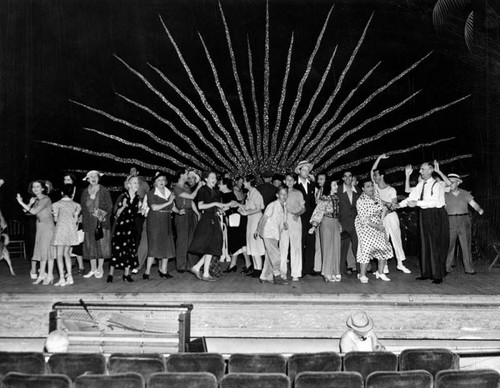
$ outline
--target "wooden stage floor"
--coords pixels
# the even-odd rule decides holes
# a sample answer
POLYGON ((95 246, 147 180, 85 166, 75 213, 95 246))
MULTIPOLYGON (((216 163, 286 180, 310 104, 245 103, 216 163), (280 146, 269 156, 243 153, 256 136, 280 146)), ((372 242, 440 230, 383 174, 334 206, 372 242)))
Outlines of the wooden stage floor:
MULTIPOLYGON (((412 270, 412 274, 405 274, 395 269, 396 261, 389 263, 391 282, 376 280, 372 273, 368 275, 370 280, 368 284, 361 284, 354 275, 349 276, 345 275, 340 283, 327 283, 320 276, 316 277, 307 276, 299 281, 282 286, 259 283, 258 279, 251 278, 238 273, 225 274, 214 283, 199 281, 191 273, 178 274, 173 262, 169 262, 169 272, 175 277, 171 279, 162 279, 158 276, 157 267, 152 267, 150 281, 142 280, 142 272, 132 276, 136 280, 132 283, 122 282, 122 271, 115 271, 114 283, 106 283, 107 272, 102 279, 86 279, 74 273, 74 285, 63 287, 33 285, 29 275, 29 263, 26 259, 18 258, 12 259, 16 276, 11 276, 4 261, 0 262, 0 292, 5 293, 48 293, 53 294, 76 293, 111 293, 115 294, 160 293, 218 293, 229 294, 233 293, 306 295, 311 294, 379 294, 448 295, 500 295, 500 268, 497 267, 488 272, 488 262, 475 263, 477 275, 466 275, 460 265, 448 276, 442 284, 436 285, 428 281, 420 281, 414 280, 419 274, 418 258, 411 257, 406 260, 406 266, 412 270)), ((228 263, 220 263, 224 270, 228 263)), ((242 269, 242 260, 238 262, 242 269)))

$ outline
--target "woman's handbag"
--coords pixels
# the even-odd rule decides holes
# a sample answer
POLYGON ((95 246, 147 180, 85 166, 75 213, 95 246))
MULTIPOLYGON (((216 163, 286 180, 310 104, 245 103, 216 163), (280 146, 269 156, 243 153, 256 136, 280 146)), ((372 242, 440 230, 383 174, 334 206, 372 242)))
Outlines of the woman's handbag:
POLYGON ((104 235, 101 222, 98 219, 94 235, 96 240, 97 241, 101 240, 104 236, 104 235))

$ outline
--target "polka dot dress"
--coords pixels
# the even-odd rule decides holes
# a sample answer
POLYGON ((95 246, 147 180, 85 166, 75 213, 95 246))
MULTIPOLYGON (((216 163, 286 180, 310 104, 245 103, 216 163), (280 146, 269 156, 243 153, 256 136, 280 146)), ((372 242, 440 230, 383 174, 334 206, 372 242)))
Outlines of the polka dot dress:
POLYGON ((113 226, 112 245, 112 252, 111 265, 118 269, 123 269, 129 267, 134 268, 138 265, 137 250, 135 236, 136 236, 135 215, 137 214, 139 206, 139 197, 137 194, 132 201, 128 193, 128 192, 118 197, 116 209, 121 208, 123 203, 126 202, 127 206, 116 220, 113 226))
POLYGON ((372 259, 387 260, 393 257, 392 248, 387 238, 386 233, 375 228, 369 225, 368 222, 382 225, 382 219, 383 207, 378 193, 375 189, 374 200, 363 193, 359 198, 356 205, 358 213, 355 220, 355 226, 358 237, 357 263, 366 264, 372 259))

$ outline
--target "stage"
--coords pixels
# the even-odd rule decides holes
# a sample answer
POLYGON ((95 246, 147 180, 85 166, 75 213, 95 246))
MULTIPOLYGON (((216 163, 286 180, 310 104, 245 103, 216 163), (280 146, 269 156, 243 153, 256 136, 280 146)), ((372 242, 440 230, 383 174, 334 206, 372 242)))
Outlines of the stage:
POLYGON ((205 337, 210 351, 229 353, 237 351, 278 351, 285 353, 304 351, 338 350, 338 340, 344 331, 346 318, 354 310, 365 310, 374 319, 378 336, 394 351, 410 346, 445 346, 464 351, 498 350, 500 346, 500 268, 487 269, 487 263, 476 263, 477 276, 465 275, 461 267, 447 276, 444 283, 439 285, 414 280, 418 272, 417 258, 408 258, 407 265, 414 273, 406 274, 395 270, 395 263, 390 263, 392 282, 376 281, 371 274, 369 284, 362 284, 353 276, 344 276, 341 283, 327 283, 320 277, 308 277, 284 286, 264 284, 238 273, 226 274, 215 283, 201 282, 189 273, 179 274, 172 268, 173 279, 160 279, 154 267, 150 281, 142 280, 141 274, 135 276, 136 282, 128 283, 121 281, 121 273, 117 272, 113 283, 106 283, 106 279, 85 279, 76 274, 74 286, 33 285, 28 275, 29 270, 28 261, 21 259, 12 259, 17 276, 10 276, 4 263, 0 263, 1 299, 0 311, 1 317, 0 350, 39 350, 49 329, 49 313, 55 302, 77 303, 82 298, 86 303, 153 304, 194 304, 191 319, 191 338, 205 337))

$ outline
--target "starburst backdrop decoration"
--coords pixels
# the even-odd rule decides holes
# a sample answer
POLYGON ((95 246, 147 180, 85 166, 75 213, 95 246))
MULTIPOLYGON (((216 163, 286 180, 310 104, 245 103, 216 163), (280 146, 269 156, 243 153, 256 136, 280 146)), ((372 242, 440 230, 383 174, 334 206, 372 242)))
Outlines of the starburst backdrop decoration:
MULTIPOLYGON (((340 42, 332 46, 332 36, 326 38, 329 24, 334 13, 334 5, 330 8, 308 56, 305 68, 294 65, 297 35, 292 31, 287 42, 274 43, 270 30, 271 21, 269 5, 266 1, 264 43, 260 49, 252 46, 250 36, 246 35, 246 58, 239 58, 233 42, 234 36, 222 5, 217 4, 225 40, 215 42, 207 41, 201 32, 196 33, 202 48, 200 56, 207 64, 205 73, 212 75, 212 89, 208 90, 193 69, 170 28, 160 14, 159 22, 188 80, 189 91, 163 69, 148 62, 152 75, 139 71, 119 55, 113 55, 142 85, 161 101, 161 105, 137 101, 118 92, 117 97, 161 126, 161 130, 149 128, 77 100, 71 102, 102 117, 104 129, 83 128, 94 136, 100 136, 142 153, 145 158, 132 158, 113 153, 46 141, 50 145, 113 160, 125 164, 134 164, 152 170, 159 169, 173 174, 175 168, 181 166, 228 171, 235 175, 239 174, 290 171, 301 160, 308 160, 316 166, 315 170, 334 174, 344 169, 374 162, 377 154, 354 159, 358 149, 461 102, 470 96, 467 95, 391 124, 388 115, 400 111, 420 94, 420 90, 403 97, 397 102, 380 108, 375 113, 372 105, 375 99, 427 60, 433 53, 428 53, 364 97, 359 96, 369 80, 375 77, 382 62, 375 63, 353 87, 346 87, 346 80, 363 51, 364 43, 375 14, 369 17, 346 63, 335 65, 342 69, 332 88, 332 74, 340 42), (283 62, 271 63, 273 43, 288 48, 283 62), (229 67, 219 65, 214 56, 215 47, 220 49, 221 44, 226 46, 229 67), (328 62, 317 77, 310 77, 314 69, 316 74, 321 66, 318 60, 318 53, 327 53, 328 62), (108 121, 128 129, 121 134, 112 134, 113 130, 105 126, 108 121), (280 93, 272 94, 271 78, 281 82, 280 93), (138 142, 133 133, 148 138, 147 142, 138 142), (290 81, 292 76, 299 81, 294 87, 290 81), (374 133, 373 125, 381 126, 374 133), (228 79, 233 83, 230 89, 228 79)), ((453 136, 396 150, 383 150, 389 155, 399 155, 454 140, 453 136)), ((458 155, 441 163, 468 157, 471 155, 458 155)))

